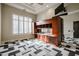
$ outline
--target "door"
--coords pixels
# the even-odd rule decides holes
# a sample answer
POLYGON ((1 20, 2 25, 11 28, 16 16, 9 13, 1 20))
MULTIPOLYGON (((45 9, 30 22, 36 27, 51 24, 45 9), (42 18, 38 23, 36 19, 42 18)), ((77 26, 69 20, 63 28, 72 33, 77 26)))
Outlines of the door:
POLYGON ((59 38, 58 43, 60 45, 62 44, 60 43, 64 41, 63 29, 63 18, 62 18, 60 19, 59 20, 59 35, 58 40, 59 38))
POLYGON ((74 39, 75 38, 79 38, 79 21, 75 21, 73 24, 74 33, 73 34, 74 39))

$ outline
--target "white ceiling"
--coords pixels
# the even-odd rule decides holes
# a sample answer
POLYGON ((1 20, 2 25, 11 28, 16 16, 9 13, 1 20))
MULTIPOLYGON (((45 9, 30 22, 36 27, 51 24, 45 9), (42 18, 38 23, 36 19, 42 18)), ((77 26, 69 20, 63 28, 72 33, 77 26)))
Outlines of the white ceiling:
POLYGON ((37 14, 50 8, 51 8, 55 9, 57 5, 58 7, 59 3, 8 3, 6 4, 20 9, 21 9, 34 14, 37 14))

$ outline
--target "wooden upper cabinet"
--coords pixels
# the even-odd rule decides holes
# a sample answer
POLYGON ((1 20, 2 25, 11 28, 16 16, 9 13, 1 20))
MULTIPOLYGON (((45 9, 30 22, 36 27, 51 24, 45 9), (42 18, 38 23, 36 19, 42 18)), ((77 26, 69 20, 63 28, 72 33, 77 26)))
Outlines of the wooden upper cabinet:
POLYGON ((37 25, 41 25, 48 24, 52 23, 52 19, 48 19, 48 20, 41 21, 37 21, 36 24, 37 25))
POLYGON ((59 18, 60 19, 59 17, 52 18, 53 21, 52 22, 52 27, 53 31, 52 29, 53 33, 54 34, 57 36, 59 35, 59 31, 60 27, 59 29, 60 22, 59 18))
MULTIPOLYGON (((44 21, 38 21, 36 22, 36 26, 35 27, 36 29, 39 27, 41 27, 42 24, 42 28, 48 27, 47 28, 49 27, 52 28, 52 34, 57 35, 57 36, 59 35, 59 30, 60 28, 59 28, 59 25, 60 25, 60 20, 59 19, 60 19, 60 17, 53 17, 53 18, 47 20, 44 20, 44 21), (52 25, 51 27, 50 25, 52 25), (51 24, 49 25, 49 24, 51 24), (37 27, 37 28, 36 28, 37 27)), ((36 30, 35 31, 36 32, 36 30)), ((38 31, 37 32, 38 32, 38 31)))

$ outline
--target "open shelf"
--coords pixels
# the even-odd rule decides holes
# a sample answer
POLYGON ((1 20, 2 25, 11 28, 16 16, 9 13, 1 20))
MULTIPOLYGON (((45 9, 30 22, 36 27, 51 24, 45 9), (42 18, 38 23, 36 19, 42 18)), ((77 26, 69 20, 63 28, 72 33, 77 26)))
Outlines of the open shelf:
POLYGON ((41 25, 37 25, 37 28, 52 28, 52 24, 43 24, 41 25))

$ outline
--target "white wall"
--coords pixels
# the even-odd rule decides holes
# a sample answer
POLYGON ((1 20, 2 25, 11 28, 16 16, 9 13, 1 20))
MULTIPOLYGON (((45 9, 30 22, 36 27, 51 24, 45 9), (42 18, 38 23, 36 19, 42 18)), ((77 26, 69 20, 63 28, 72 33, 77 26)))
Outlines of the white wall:
POLYGON ((74 4, 75 3, 70 4, 67 6, 66 7, 68 14, 69 15, 63 16, 62 17, 64 21, 64 32, 65 40, 67 40, 66 37, 74 38, 73 37, 73 30, 74 32, 73 27, 73 22, 75 21, 79 21, 79 4, 77 3, 74 4), (70 32, 67 31, 70 30, 70 32))
POLYGON ((52 8, 49 9, 42 12, 37 15, 37 20, 41 20, 50 19, 53 15, 54 17, 54 9, 52 8))
POLYGON ((1 43, 1 3, 0 5, 0 45, 1 43))
POLYGON ((64 33, 65 37, 69 37, 73 38, 73 22, 75 21, 79 21, 79 12, 77 13, 65 16, 61 17, 64 19, 64 33), (67 31, 70 30, 70 32, 67 31))
MULTIPOLYGON (((79 10, 79 4, 77 3, 74 4, 72 3, 72 4, 69 4, 64 7, 67 9, 68 14, 71 14, 66 16, 62 16, 63 19, 64 20, 64 34, 66 38, 67 36, 70 36, 71 38, 73 38, 73 21, 79 21, 79 11, 78 11, 79 10), (68 32, 68 30, 71 30, 71 32, 68 32), (77 11, 77 12, 74 12, 74 11, 77 11), (74 13, 73 12, 74 12, 74 13)), ((45 19, 48 19, 54 16, 54 9, 53 8, 51 8, 47 10, 45 12, 38 14, 38 16, 37 16, 37 20, 45 20, 45 19)))
POLYGON ((2 24, 1 27, 2 25, 1 29, 2 27, 2 33, 1 31, 2 35, 2 43, 6 41, 18 40, 23 39, 27 39, 25 38, 29 39, 27 38, 32 38, 35 37, 31 34, 27 34, 29 33, 26 34, 20 35, 15 35, 11 32, 13 32, 12 27, 12 15, 15 14, 24 16, 28 16, 32 18, 34 21, 36 16, 33 14, 27 12, 23 10, 18 9, 4 4, 2 6, 2 22, 1 20, 2 24))

